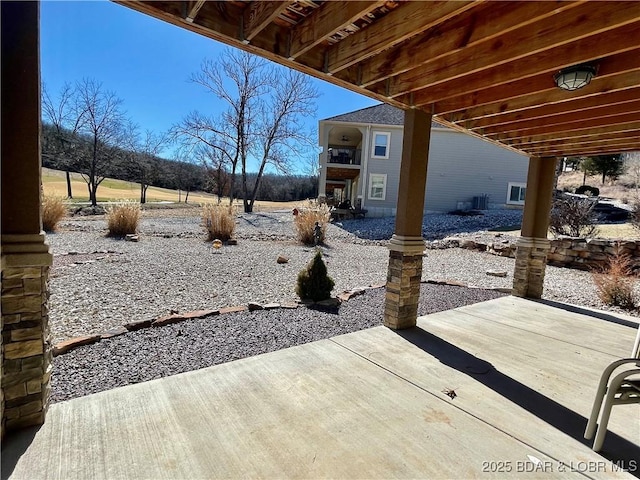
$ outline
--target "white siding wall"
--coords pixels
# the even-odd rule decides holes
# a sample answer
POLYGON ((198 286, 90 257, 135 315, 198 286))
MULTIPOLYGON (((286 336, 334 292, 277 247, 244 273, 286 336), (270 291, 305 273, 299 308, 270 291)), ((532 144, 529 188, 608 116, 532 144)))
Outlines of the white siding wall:
POLYGON ((503 208, 506 203, 508 182, 527 182, 528 158, 474 137, 457 132, 437 130, 432 130, 425 204, 425 211, 451 211, 456 209, 459 202, 464 202, 466 208, 470 208, 473 197, 485 194, 489 195, 489 208, 503 208))
POLYGON ((401 162, 403 132, 403 128, 393 127, 372 126, 369 138, 369 144, 363 147, 362 156, 367 155, 367 170, 364 180, 366 183, 364 203, 365 207, 368 211, 367 216, 390 216, 395 215, 395 210, 397 201, 399 180, 399 166, 401 162), (389 158, 385 159, 371 158, 374 138, 374 132, 390 132, 389 158), (375 200, 369 198, 370 181, 370 174, 387 174, 386 195, 384 200, 375 200))

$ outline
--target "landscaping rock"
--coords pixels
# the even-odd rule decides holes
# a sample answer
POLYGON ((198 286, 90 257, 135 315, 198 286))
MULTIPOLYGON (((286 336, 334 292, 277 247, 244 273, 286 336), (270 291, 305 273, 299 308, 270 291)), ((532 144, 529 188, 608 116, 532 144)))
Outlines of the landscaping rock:
POLYGON ((247 306, 249 311, 263 310, 264 308, 261 304, 254 302, 249 302, 247 306))
POLYGON ((507 276, 507 272, 506 271, 488 270, 487 272, 486 270, 486 275, 490 276, 499 277, 505 277, 507 276))
POLYGON ((128 234, 125 236, 125 240, 127 241, 134 242, 138 242, 139 240, 139 236, 136 234, 128 234))
POLYGON ((278 264, 284 264, 288 263, 289 259, 288 257, 282 256, 278 256, 277 261, 278 264))
POLYGON ((74 338, 61 342, 57 344, 53 347, 53 356, 57 356, 67 352, 78 347, 95 343, 101 340, 101 335, 88 335, 86 336, 78 337, 74 338))

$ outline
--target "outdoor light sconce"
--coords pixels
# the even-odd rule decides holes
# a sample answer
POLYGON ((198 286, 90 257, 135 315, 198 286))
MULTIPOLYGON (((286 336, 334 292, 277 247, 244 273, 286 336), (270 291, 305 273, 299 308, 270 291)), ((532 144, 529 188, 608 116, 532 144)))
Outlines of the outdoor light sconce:
POLYGON ((343 142, 347 142, 349 141, 349 137, 348 137, 345 135, 343 135, 341 141, 343 142))
POLYGON ((554 79, 557 86, 563 90, 572 91, 579 89, 589 84, 596 73, 596 69, 589 65, 578 65, 566 68, 555 74, 554 79))

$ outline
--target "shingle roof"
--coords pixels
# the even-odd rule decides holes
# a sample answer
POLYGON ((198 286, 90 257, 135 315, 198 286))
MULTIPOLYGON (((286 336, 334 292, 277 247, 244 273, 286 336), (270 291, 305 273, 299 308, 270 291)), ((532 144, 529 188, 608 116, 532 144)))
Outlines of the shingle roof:
MULTIPOLYGON (((336 121, 353 123, 387 125, 395 125, 404 126, 404 111, 396 107, 383 103, 374 106, 339 115, 325 119, 323 121, 336 121)), ((444 128, 442 125, 436 122, 432 122, 432 127, 444 128)))

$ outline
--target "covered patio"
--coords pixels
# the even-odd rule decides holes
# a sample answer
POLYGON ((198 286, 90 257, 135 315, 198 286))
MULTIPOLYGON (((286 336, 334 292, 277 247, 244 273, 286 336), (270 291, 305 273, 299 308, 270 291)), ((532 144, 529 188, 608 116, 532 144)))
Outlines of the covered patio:
MULTIPOLYGON (((574 315, 514 297, 491 305, 481 316, 461 311, 435 316, 415 327, 423 257, 422 208, 428 171, 429 133, 432 120, 530 156, 521 239, 518 244, 512 295, 539 299, 543 292, 548 241, 547 234, 557 156, 619 153, 640 150, 640 2, 490 2, 480 1, 406 2, 386 1, 118 1, 123 5, 406 110, 395 234, 390 242, 384 327, 144 385, 137 385, 52 407, 47 418, 51 349, 48 327, 48 276, 52 259, 41 226, 39 2, 1 2, 2 104, 2 255, 2 434, 44 423, 14 471, 16 478, 35 476, 34 469, 52 476, 98 476, 235 476, 350 476, 483 476, 482 462, 524 460, 528 453, 544 462, 602 461, 581 442, 578 433, 599 374, 609 360, 627 354, 634 334, 629 326, 574 315), (331 458, 306 449, 305 445, 334 445, 331 458)), ((637 456, 638 430, 623 417, 634 406, 616 408, 609 453, 637 456)), ((12 439, 7 447, 15 456, 24 444, 12 439)))
POLYGON ((602 454, 594 453, 582 436, 600 371, 612 360, 627 355, 638 325, 634 319, 514 297, 505 297, 420 318, 417 327, 399 332, 379 327, 154 381, 132 385, 50 406, 45 425, 21 432, 2 450, 2 478, 20 479, 153 478, 555 478, 632 478, 640 475, 640 428, 636 404, 614 408, 602 454))

